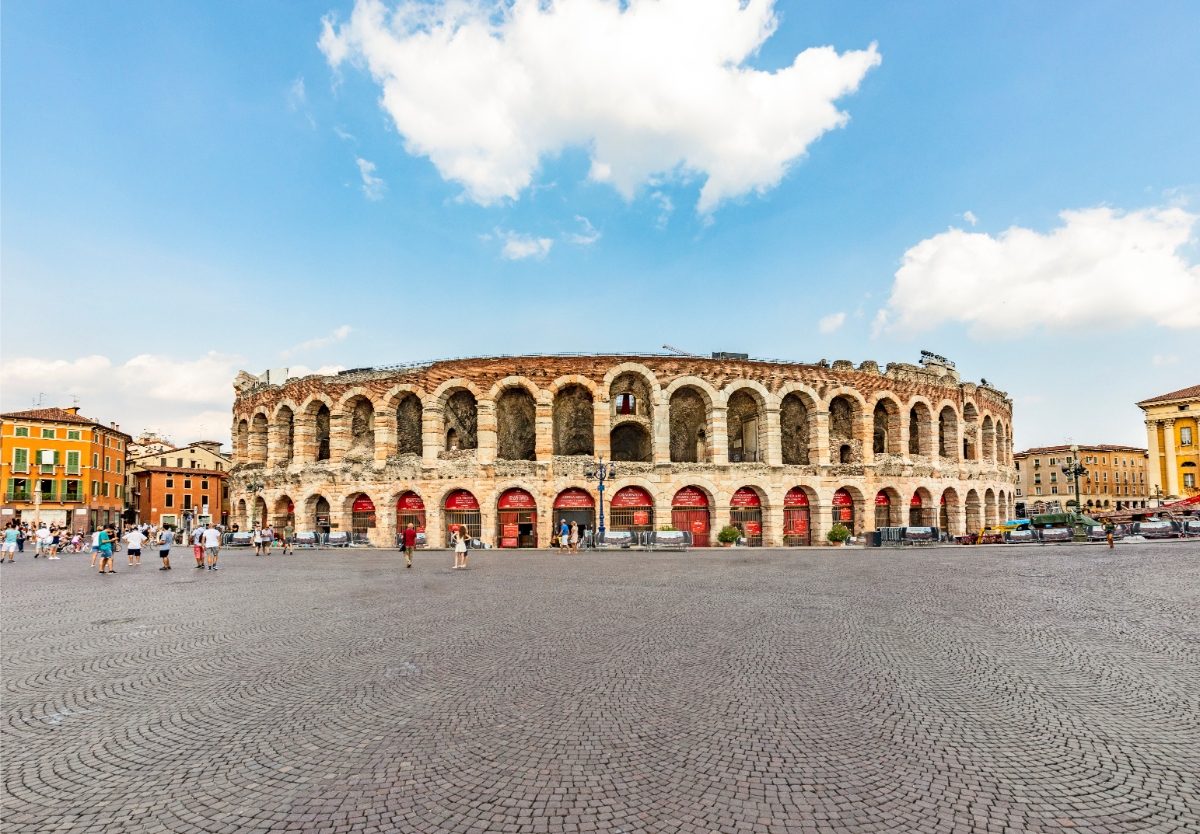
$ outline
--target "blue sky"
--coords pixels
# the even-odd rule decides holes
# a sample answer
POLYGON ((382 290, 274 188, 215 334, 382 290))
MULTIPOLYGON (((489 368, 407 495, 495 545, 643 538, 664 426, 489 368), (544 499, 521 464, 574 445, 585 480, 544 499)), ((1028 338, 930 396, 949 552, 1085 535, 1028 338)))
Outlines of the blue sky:
POLYGON ((375 29, 353 2, 155 3, 5 3, 2 21, 2 408, 80 401, 86 415, 190 438, 227 435, 232 373, 238 369, 354 367, 460 355, 571 351, 737 350, 764 357, 915 362, 921 348, 950 356, 969 380, 985 377, 1016 399, 1015 443, 1145 442, 1137 399, 1200 382, 1200 152, 1200 5, 1176 3, 852 3, 633 2, 625 13, 597 0, 490 16, 492 55, 461 40, 480 20, 447 21, 441 6, 403 4, 408 18, 375 29), (817 70, 788 67, 807 48, 833 47, 817 70), (719 197, 701 206, 704 183, 725 182, 719 197), (761 101, 736 85, 756 70, 761 101), (836 75, 843 87, 823 100, 814 92, 836 75), (380 102, 390 83, 396 104, 380 102))

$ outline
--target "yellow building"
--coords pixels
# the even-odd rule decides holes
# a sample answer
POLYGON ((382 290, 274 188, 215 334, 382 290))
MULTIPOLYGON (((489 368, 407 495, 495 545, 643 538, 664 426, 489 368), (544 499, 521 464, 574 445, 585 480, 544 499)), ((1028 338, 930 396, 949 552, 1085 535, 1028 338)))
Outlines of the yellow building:
POLYGON ((1145 412, 1149 453, 1149 470, 1151 494, 1162 499, 1173 498, 1184 498, 1200 494, 1200 446, 1198 436, 1200 417, 1200 385, 1194 385, 1183 389, 1147 399, 1136 404, 1145 412))
POLYGON ((1080 501, 1083 512, 1096 515, 1133 508, 1144 508, 1148 505, 1150 490, 1147 473, 1147 449, 1109 444, 1083 445, 1063 445, 1033 448, 1014 453, 1013 458, 1018 474, 1016 513, 1019 518, 1049 512, 1060 512, 1073 508, 1074 499, 1074 479, 1062 471, 1062 466, 1072 459, 1079 460, 1087 471, 1079 479, 1080 501))
POLYGON ((32 523, 40 521, 82 531, 108 523, 119 523, 124 505, 124 475, 129 437, 114 424, 106 426, 79 415, 77 407, 67 408, 44 408, 0 414, 0 478, 4 485, 4 500, 0 508, 0 525, 17 520, 32 523))

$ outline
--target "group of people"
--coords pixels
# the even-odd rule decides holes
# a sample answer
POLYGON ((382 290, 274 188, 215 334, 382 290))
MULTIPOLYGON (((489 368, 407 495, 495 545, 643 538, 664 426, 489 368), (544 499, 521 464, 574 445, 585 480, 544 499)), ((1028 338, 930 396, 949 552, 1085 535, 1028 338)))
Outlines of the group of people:
POLYGON ((572 553, 578 553, 580 544, 581 532, 578 524, 573 521, 569 523, 564 519, 561 519, 557 531, 557 543, 560 551, 572 553))
MULTIPOLYGON (((170 557, 171 548, 176 542, 176 531, 147 524, 129 526, 119 533, 115 524, 107 524, 90 533, 91 567, 97 569, 99 575, 116 574, 113 564, 114 554, 124 542, 129 567, 140 567, 142 550, 156 546, 161 563, 160 570, 171 570, 170 557)), ((49 560, 58 560, 62 552, 82 553, 84 535, 44 525, 31 532, 27 526, 16 522, 10 522, 5 525, 0 553, 0 562, 14 563, 17 553, 23 553, 26 541, 32 538, 36 544, 34 559, 44 555, 49 560)), ((190 534, 196 569, 219 570, 217 565, 222 539, 222 531, 218 525, 202 524, 193 529, 190 534)))
POLYGON ((276 542, 281 546, 281 553, 285 555, 292 553, 292 541, 294 537, 294 530, 289 523, 283 532, 275 531, 270 524, 263 526, 255 525, 252 531, 251 540, 254 546, 256 556, 269 556, 276 542))
POLYGON ((55 525, 43 524, 35 528, 25 522, 9 522, 5 527, 5 547, 3 551, 3 561, 13 561, 16 554, 25 552, 26 541, 31 541, 34 548, 34 558, 44 557, 50 560, 60 560, 60 553, 76 553, 82 550, 84 539, 82 533, 72 533, 69 529, 55 525))

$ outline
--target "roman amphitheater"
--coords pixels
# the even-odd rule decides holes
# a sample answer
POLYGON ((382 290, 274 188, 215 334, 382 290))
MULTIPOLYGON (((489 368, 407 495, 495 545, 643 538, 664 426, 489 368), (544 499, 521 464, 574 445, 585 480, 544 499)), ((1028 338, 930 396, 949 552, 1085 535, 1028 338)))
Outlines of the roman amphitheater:
POLYGON ((732 523, 752 545, 795 546, 825 544, 827 531, 839 520, 858 534, 885 526, 936 526, 955 535, 1010 516, 1016 479, 1011 457, 1011 399, 993 387, 961 381, 951 362, 926 353, 919 364, 804 363, 662 355, 525 356, 451 360, 295 378, 276 385, 239 373, 233 410, 234 468, 229 484, 233 523, 291 524, 299 531, 346 531, 357 542, 392 547, 397 530, 410 522, 426 532, 428 546, 444 546, 457 524, 498 548, 550 545, 553 525, 563 517, 593 530, 597 520, 597 484, 585 474, 597 457, 613 462, 615 473, 602 494, 607 529, 646 531, 668 527, 690 531, 697 546, 715 543, 717 530, 732 523))

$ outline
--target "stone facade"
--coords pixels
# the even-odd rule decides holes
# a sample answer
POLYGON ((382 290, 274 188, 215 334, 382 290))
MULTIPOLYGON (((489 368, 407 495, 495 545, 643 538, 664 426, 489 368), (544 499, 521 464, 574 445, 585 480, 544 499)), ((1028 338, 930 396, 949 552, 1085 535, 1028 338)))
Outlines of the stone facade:
POLYGON ((596 355, 466 359, 300 378, 273 386, 239 374, 233 411, 234 465, 230 479, 231 521, 246 525, 258 521, 355 531, 357 538, 387 547, 394 542, 400 504, 423 506, 429 545, 445 545, 457 490, 468 490, 479 505, 474 522, 485 541, 513 544, 519 520, 521 544, 550 544, 558 497, 571 488, 575 506, 596 490, 583 471, 596 456, 615 461, 618 476, 607 485, 604 512, 618 489, 636 486, 651 498, 640 522, 655 527, 682 523, 704 540, 734 519, 753 541, 767 545, 822 543, 836 516, 861 533, 882 525, 935 524, 957 534, 1011 516, 1016 478, 1011 449, 1012 404, 1003 391, 962 381, 950 366, 925 360, 922 365, 836 362, 809 364, 671 356, 596 355), (524 507, 520 518, 497 507, 524 507))

